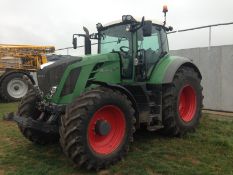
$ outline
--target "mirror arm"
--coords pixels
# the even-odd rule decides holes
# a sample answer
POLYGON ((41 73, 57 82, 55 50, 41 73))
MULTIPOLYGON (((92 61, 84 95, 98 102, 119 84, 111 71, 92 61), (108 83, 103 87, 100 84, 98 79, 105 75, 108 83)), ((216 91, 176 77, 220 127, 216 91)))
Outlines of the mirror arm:
POLYGON ((143 27, 144 23, 144 19, 145 19, 143 15, 142 20, 139 26, 135 28, 133 26, 133 30, 132 31, 134 32, 138 30, 143 27))

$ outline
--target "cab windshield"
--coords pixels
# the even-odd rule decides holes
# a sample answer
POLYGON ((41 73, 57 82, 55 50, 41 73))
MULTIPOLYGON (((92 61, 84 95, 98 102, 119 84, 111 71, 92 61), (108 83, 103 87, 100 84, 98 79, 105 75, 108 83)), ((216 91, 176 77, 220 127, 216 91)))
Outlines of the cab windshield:
POLYGON ((107 29, 100 31, 99 51, 102 54, 117 51, 121 51, 121 47, 122 48, 125 50, 131 50, 132 46, 131 32, 127 32, 126 29, 126 25, 122 25, 119 25, 107 28, 107 29))

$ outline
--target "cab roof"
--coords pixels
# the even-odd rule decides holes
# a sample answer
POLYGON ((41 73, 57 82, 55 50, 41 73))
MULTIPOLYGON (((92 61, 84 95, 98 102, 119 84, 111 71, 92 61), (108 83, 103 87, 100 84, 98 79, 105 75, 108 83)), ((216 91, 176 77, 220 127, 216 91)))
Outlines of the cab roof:
MULTIPOLYGON (((106 27, 114 25, 121 23, 122 23, 122 19, 118 19, 120 20, 115 20, 107 23, 102 26, 105 27, 106 27)), ((144 19, 147 20, 151 20, 153 24, 159 25, 162 26, 164 25, 164 23, 155 19, 144 19)), ((133 18, 137 21, 135 22, 141 22, 142 20, 142 18, 138 17, 134 18, 136 17, 133 18)))

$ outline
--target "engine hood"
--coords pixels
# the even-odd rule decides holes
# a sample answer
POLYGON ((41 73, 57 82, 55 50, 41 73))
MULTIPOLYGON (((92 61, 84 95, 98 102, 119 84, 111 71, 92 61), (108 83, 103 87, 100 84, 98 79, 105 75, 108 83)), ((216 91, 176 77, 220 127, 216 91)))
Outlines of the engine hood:
POLYGON ((74 63, 79 62, 82 60, 82 57, 71 56, 67 55, 53 55, 53 59, 51 60, 49 60, 49 62, 41 66, 41 68, 37 73, 38 84, 40 89, 41 90, 42 90, 44 94, 46 94, 50 91, 51 87, 56 86, 58 85, 64 72, 69 65, 74 63))
POLYGON ((78 93, 74 94, 72 98, 81 92, 83 92, 88 85, 88 81, 94 78, 97 81, 118 82, 120 81, 120 55, 117 53, 109 53, 105 54, 86 55, 81 57, 71 56, 63 56, 63 58, 57 61, 52 61, 57 59, 50 60, 54 63, 48 63, 47 65, 43 65, 43 68, 38 71, 38 83, 39 87, 43 92, 46 96, 51 90, 53 86, 58 86, 51 100, 55 103, 67 103, 68 100, 62 102, 61 98, 65 97, 73 92, 77 83, 79 86, 78 93))

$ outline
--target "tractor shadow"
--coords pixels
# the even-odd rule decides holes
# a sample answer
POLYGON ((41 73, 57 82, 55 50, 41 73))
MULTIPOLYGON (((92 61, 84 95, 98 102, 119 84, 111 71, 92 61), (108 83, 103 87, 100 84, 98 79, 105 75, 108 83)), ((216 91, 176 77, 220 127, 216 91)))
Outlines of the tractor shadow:
POLYGON ((167 144, 169 142, 174 142, 178 140, 180 141, 182 140, 186 140, 187 136, 167 136, 161 133, 160 132, 159 130, 155 131, 149 131, 145 128, 141 128, 135 131, 134 136, 133 146, 142 145, 147 145, 145 144, 152 145, 157 145, 162 143, 167 144))
POLYGON ((155 139, 168 138, 170 137, 166 137, 159 133, 159 131, 149 131, 145 128, 141 128, 137 130, 136 131, 134 134, 134 141, 148 140, 155 139))

